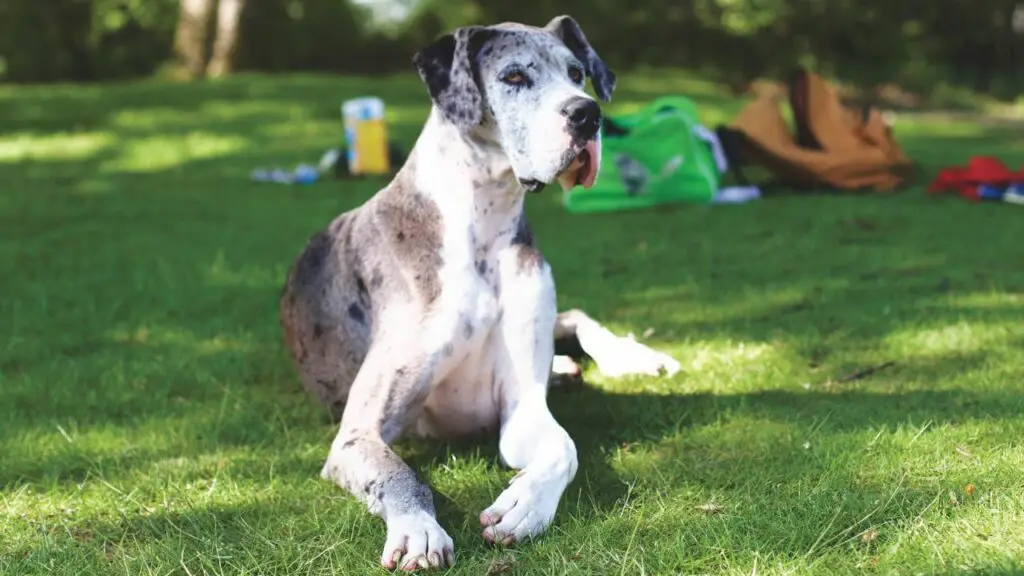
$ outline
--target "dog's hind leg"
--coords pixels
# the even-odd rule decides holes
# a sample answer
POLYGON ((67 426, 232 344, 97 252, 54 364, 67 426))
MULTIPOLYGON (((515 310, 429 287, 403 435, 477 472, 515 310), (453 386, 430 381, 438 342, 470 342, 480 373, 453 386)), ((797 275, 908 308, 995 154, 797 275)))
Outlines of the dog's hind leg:
MULTIPOLYGON (((645 346, 630 336, 623 337, 617 336, 581 310, 572 309, 557 314, 553 333, 555 340, 572 343, 570 347, 575 348, 592 358, 602 374, 611 377, 640 374, 653 376, 664 375, 672 376, 680 370, 681 366, 674 358, 645 346)), ((569 356, 560 357, 554 367, 554 373, 571 373, 575 364, 569 356)))
POLYGON ((352 386, 337 434, 320 476, 336 483, 367 504, 370 511, 383 519, 388 528, 380 563, 387 569, 410 569, 449 566, 455 561, 453 541, 437 521, 430 489, 419 480, 412 469, 392 450, 391 445, 415 419, 429 391, 437 365, 436 353, 410 351, 422 349, 413 338, 402 339, 384 336, 372 346, 352 386))
POLYGON ((484 538, 492 542, 509 543, 534 537, 542 533, 551 523, 563 492, 577 472, 577 456, 574 442, 549 411, 546 395, 554 351, 553 333, 556 314, 554 283, 549 266, 532 246, 517 244, 504 251, 499 260, 503 314, 494 336, 495 385, 501 401, 500 453, 505 464, 519 471, 510 484, 480 516, 484 538))

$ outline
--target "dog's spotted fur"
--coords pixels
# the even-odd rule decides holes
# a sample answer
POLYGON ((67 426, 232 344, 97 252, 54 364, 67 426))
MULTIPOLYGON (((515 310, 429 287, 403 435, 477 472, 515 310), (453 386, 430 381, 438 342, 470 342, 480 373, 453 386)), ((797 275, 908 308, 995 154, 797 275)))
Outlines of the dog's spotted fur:
POLYGON ((437 438, 500 429, 500 454, 506 464, 521 471, 513 482, 481 516, 485 539, 506 543, 539 535, 551 522, 559 499, 577 470, 575 445, 547 408, 546 393, 553 362, 555 335, 575 337, 600 365, 616 354, 631 359, 630 369, 646 373, 673 364, 672 360, 614 336, 577 310, 557 317, 552 271, 535 244, 523 208, 526 182, 551 183, 581 141, 567 126, 565 103, 589 98, 570 68, 584 69, 602 100, 610 98, 615 79, 570 17, 558 17, 542 29, 515 24, 459 29, 420 51, 413 60, 435 105, 412 152, 392 182, 361 207, 342 214, 311 239, 288 273, 279 309, 284 339, 304 386, 341 421, 321 475, 342 486, 385 520, 388 532, 380 562, 387 568, 440 567, 454 561, 454 544, 436 520, 430 491, 389 446, 405 433, 437 438), (516 87, 503 81, 511 69, 524 72, 527 81, 516 87))

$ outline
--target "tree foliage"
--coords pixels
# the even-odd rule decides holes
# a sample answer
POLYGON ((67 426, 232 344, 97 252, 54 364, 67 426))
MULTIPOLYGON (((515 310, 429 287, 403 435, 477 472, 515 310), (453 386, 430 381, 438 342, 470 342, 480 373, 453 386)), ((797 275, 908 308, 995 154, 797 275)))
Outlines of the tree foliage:
MULTIPOLYGON (((1017 97, 1024 84, 1024 0, 701 0, 419 0, 407 22, 384 29, 372 26, 365 11, 346 0, 246 0, 242 13, 234 68, 244 70, 318 70, 345 73, 389 73, 409 69, 412 52, 446 30, 465 24, 512 20, 540 24, 557 14, 573 14, 607 61, 622 69, 639 66, 694 68, 738 87, 760 76, 784 76, 799 62, 866 86, 894 83, 925 93, 940 84, 957 85, 1003 97, 1017 97)), ((134 77, 149 74, 170 58, 179 11, 179 0, 4 0, 0 5, 0 80, 36 82, 134 77)))

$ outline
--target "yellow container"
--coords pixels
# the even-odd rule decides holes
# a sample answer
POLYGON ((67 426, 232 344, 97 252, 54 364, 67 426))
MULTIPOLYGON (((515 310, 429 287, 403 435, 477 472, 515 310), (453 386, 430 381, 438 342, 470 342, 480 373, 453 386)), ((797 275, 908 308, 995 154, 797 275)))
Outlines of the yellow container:
POLYGON ((347 160, 350 173, 354 175, 375 174, 385 174, 390 172, 390 166, 386 128, 384 118, 384 102, 376 97, 362 97, 343 102, 342 107, 347 148, 347 160))

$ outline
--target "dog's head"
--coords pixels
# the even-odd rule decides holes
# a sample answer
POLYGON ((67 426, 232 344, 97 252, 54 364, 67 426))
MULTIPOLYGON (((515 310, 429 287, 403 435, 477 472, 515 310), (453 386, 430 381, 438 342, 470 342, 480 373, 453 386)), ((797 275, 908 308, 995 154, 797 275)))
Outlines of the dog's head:
POLYGON ((558 16, 542 28, 510 23, 484 27, 474 26, 460 28, 418 51, 413 61, 442 117, 462 130, 497 143, 507 156, 513 172, 527 190, 534 190, 557 180, 565 190, 578 184, 588 188, 593 185, 600 163, 601 106, 583 90, 589 77, 600 100, 609 101, 617 79, 591 46, 575 20, 568 16, 558 16))

